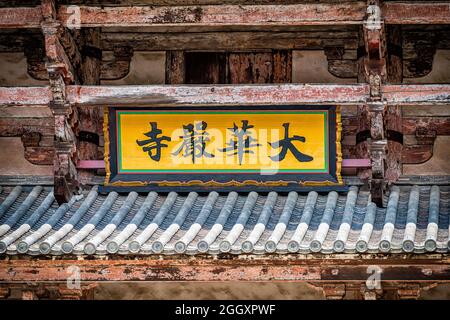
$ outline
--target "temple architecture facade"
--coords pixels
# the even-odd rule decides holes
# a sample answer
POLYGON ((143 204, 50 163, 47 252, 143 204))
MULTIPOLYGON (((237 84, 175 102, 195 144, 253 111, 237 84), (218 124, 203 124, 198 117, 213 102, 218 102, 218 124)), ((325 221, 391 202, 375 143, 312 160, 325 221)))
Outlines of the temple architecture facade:
POLYGON ((26 0, 0 2, 0 281, 0 299, 91 299, 95 288, 105 282, 204 281, 282 281, 307 284, 320 290, 326 299, 419 299, 423 290, 450 283, 450 11, 449 1, 217 0, 26 0))

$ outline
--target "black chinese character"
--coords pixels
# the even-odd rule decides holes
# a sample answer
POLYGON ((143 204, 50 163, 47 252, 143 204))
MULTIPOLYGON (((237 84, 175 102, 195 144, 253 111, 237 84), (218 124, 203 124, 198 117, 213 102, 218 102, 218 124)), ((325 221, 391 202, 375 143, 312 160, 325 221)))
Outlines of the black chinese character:
POLYGON ((150 122, 151 130, 143 134, 151 139, 144 140, 136 140, 136 142, 139 146, 143 146, 143 151, 148 153, 151 159, 155 161, 160 161, 161 155, 161 148, 169 145, 160 142, 165 141, 171 141, 171 138, 166 136, 158 137, 158 135, 163 134, 161 130, 157 128, 157 122, 150 122), (155 150, 155 154, 154 151, 152 151, 155 150))
POLYGON ((244 153, 254 153, 250 148, 261 146, 261 144, 256 143, 257 139, 253 138, 247 130, 253 128, 253 125, 248 125, 248 120, 242 120, 242 127, 240 128, 234 123, 232 128, 227 129, 233 132, 233 136, 228 143, 227 142, 228 147, 218 150, 224 152, 232 152, 227 155, 231 156, 237 154, 239 159, 239 165, 241 165, 243 160, 244 153))
POLYGON ((284 131, 284 138, 276 142, 270 143, 269 144, 273 149, 282 147, 279 154, 275 156, 269 157, 274 161, 283 161, 289 149, 291 152, 299 162, 309 162, 313 160, 313 157, 302 153, 295 147, 292 141, 298 141, 305 142, 305 137, 296 135, 292 136, 294 137, 289 137, 289 123, 283 123, 284 131))
POLYGON ((206 142, 210 141, 209 133, 205 131, 207 127, 207 123, 203 121, 195 123, 195 130, 194 128, 194 124, 183 125, 183 136, 179 136, 184 140, 180 146, 172 155, 178 155, 183 151, 182 157, 192 157, 192 163, 195 163, 195 159, 203 156, 209 158, 215 157, 214 155, 206 151, 206 142))

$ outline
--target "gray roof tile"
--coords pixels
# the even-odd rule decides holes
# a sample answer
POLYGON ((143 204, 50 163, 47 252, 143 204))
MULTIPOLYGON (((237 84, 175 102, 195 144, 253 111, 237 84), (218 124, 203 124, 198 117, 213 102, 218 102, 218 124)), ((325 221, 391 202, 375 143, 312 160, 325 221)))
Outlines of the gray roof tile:
POLYGON ((306 194, 295 193, 281 194, 274 192, 267 194, 250 193, 240 194, 233 192, 226 194, 212 193, 180 195, 174 192, 167 194, 149 193, 140 195, 134 192, 119 195, 115 191, 105 195, 98 193, 96 187, 81 195, 73 197, 69 203, 57 206, 51 187, 3 187, 0 191, 0 253, 9 255, 20 254, 38 255, 45 254, 55 255, 72 254, 78 255, 107 254, 218 254, 228 252, 232 254, 300 253, 352 253, 449 252, 450 186, 433 187, 421 186, 405 187, 393 186, 387 200, 387 208, 378 208, 370 200, 369 193, 352 186, 347 194, 332 192, 321 194, 313 191, 306 194))

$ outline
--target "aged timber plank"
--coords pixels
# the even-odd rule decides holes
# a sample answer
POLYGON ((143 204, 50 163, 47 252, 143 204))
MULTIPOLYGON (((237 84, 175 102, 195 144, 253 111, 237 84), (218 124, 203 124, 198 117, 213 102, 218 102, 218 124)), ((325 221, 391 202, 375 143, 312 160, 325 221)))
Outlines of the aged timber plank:
POLYGON ((166 85, 138 86, 67 86, 67 97, 71 103, 82 104, 102 105, 106 103, 138 105, 147 104, 154 104, 181 105, 186 104, 205 105, 209 104, 226 105, 255 104, 290 104, 294 103, 305 104, 356 104, 365 102, 368 94, 368 86, 364 84, 351 85, 317 84, 282 84, 278 85, 202 85, 194 86, 184 85, 170 86, 166 85))
POLYGON ((350 280, 361 280, 365 281, 370 273, 369 267, 375 265, 380 268, 383 281, 410 280, 450 282, 450 267, 446 258, 432 260, 419 260, 409 259, 401 261, 395 258, 370 260, 358 259, 353 260, 339 259, 324 259, 288 260, 273 258, 263 258, 254 260, 240 259, 235 260, 221 259, 216 260, 208 259, 181 259, 117 260, 6 260, 0 261, 0 281, 9 283, 29 281, 67 281, 67 268, 74 265, 80 268, 81 281, 212 281, 266 281, 277 280, 300 281, 322 280, 327 281, 350 280))
POLYGON ((263 32, 259 31, 251 32, 191 32, 185 33, 179 32, 175 33, 171 32, 165 33, 158 32, 150 33, 126 32, 102 32, 102 48, 105 50, 113 50, 118 45, 131 47, 136 51, 192 50, 222 50, 283 49, 321 49, 326 46, 343 47, 348 50, 357 49, 357 32, 353 31, 341 31, 331 29, 322 31, 286 32, 263 32))
MULTIPOLYGON (((108 103, 137 105, 141 104, 164 103, 169 105, 192 104, 231 104, 287 104, 292 103, 309 104, 341 104, 352 105, 366 102, 369 94, 368 85, 364 84, 338 85, 334 84, 284 84, 272 85, 239 85, 235 86, 223 85, 211 86, 207 85, 201 86, 169 86, 165 85, 137 86, 88 86, 68 85, 66 89, 69 102, 77 104, 95 105, 108 103)), ((450 85, 404 85, 382 85, 383 99, 386 103, 408 106, 412 108, 417 105, 450 104, 450 85)), ((0 105, 41 105, 48 104, 51 99, 51 93, 48 86, 41 87, 0 87, 0 105)))
POLYGON ((382 4, 383 19, 384 18, 386 24, 450 24, 450 4, 447 2, 428 2, 416 3, 409 1, 411 2, 386 2, 382 4))
POLYGON ((409 100, 415 104, 446 104, 450 103, 450 84, 411 85, 403 85, 386 85, 382 86, 383 100, 387 101, 389 104, 408 105, 409 100))
MULTIPOLYGON (((195 26, 195 25, 216 26, 281 25, 285 26, 296 25, 323 25, 346 24, 360 24, 365 16, 366 8, 366 3, 361 1, 356 3, 310 4, 272 5, 216 5, 182 6, 163 6, 153 7, 149 6, 129 7, 106 7, 80 6, 80 21, 82 27, 98 27, 113 26, 118 27, 172 25, 195 26)), ((58 19, 64 23, 71 20, 71 13, 66 6, 60 6, 58 12, 58 19)))
POLYGON ((3 105, 45 105, 49 103, 51 99, 52 95, 49 86, 44 86, 42 87, 0 87, 0 106, 3 105))
POLYGON ((35 7, 24 7, 4 8, 0 8, 0 28, 40 28, 40 24, 43 19, 40 5, 35 7))

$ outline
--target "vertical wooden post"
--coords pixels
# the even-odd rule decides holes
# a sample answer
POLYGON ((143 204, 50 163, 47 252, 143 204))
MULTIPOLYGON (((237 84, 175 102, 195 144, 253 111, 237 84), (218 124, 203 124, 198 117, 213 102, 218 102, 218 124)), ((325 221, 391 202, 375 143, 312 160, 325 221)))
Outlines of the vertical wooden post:
MULTIPOLYGON (((370 127, 369 111, 367 105, 357 105, 357 111, 358 127, 356 137, 356 145, 355 150, 358 158, 370 158, 369 149, 370 127)), ((364 33, 361 27, 358 39, 358 57, 357 66, 358 70, 357 75, 357 79, 358 83, 368 83, 368 76, 365 70, 365 66, 367 58, 365 47, 364 33)), ((367 181, 372 175, 372 168, 362 168, 358 170, 358 177, 364 181, 367 181)))
MULTIPOLYGON (((77 134, 78 146, 78 156, 80 160, 97 160, 99 157, 98 145, 99 147, 99 137, 102 131, 102 121, 103 113, 101 107, 83 106, 78 106, 79 125, 77 134)), ((80 40, 82 48, 81 52, 82 54, 81 78, 84 85, 99 85, 100 83, 102 52, 100 47, 101 43, 100 32, 100 28, 87 28, 81 30, 81 38, 80 40)), ((79 180, 81 183, 88 182, 93 175, 93 171, 80 169, 78 173, 79 175, 79 180)))
MULTIPOLYGON (((76 83, 78 78, 70 59, 63 45, 61 40, 65 32, 61 23, 56 20, 56 10, 54 0, 43 0, 41 8, 44 20, 41 25, 45 40, 46 62, 46 67, 49 77, 50 86, 52 93, 52 100, 49 106, 54 116, 55 124, 55 140, 54 144, 55 148, 54 169, 54 193, 56 200, 60 203, 68 201, 77 188, 78 184, 77 173, 75 168, 76 156, 76 138, 72 129, 77 121, 77 113, 66 100, 66 95, 65 88, 66 84, 72 84, 76 83)), ((77 51, 77 47, 73 47, 73 53, 77 51)), ((67 46, 70 43, 65 42, 67 46)))
POLYGON ((166 51, 166 61, 165 84, 181 84, 185 83, 185 56, 184 51, 179 50, 177 51, 166 51))
MULTIPOLYGON (((363 26, 364 49, 359 51, 364 51, 364 55, 359 66, 359 80, 363 79, 370 84, 370 97, 367 106, 361 107, 361 115, 368 113, 370 124, 370 131, 366 134, 359 132, 360 137, 362 136, 367 139, 368 149, 371 160, 372 166, 370 174, 367 174, 372 197, 372 201, 382 206, 384 192, 386 187, 385 175, 386 159, 386 150, 387 142, 385 132, 384 118, 385 106, 382 100, 382 93, 381 86, 386 80, 386 44, 384 28, 384 24, 381 17, 381 10, 378 0, 368 0, 367 16, 363 26)), ((359 142, 365 139, 358 138, 359 142)))
MULTIPOLYGON (((401 106, 389 105, 386 111, 385 118, 386 136, 388 137, 387 144, 386 167, 386 171, 385 175, 386 179, 389 183, 397 180, 401 174, 402 168, 401 160, 402 158, 403 143, 401 106)), ((387 66, 387 83, 400 84, 403 80, 403 66, 402 43, 402 33, 401 26, 390 26, 386 28, 387 48, 387 57, 386 62, 387 66)))

